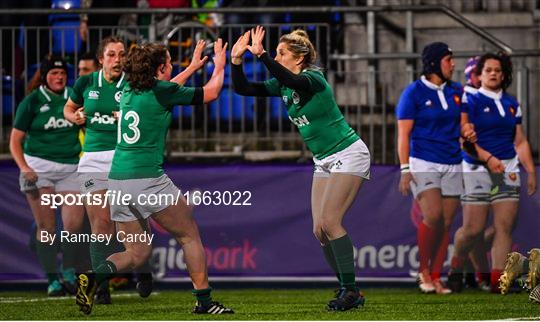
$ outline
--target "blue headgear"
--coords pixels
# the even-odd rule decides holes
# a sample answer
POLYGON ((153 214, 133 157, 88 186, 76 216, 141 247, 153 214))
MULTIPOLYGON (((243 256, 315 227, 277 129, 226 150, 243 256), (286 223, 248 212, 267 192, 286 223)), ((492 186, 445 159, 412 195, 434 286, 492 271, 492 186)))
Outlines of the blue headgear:
POLYGON ((40 69, 40 73, 42 84, 46 85, 46 77, 49 71, 57 68, 62 69, 66 71, 66 73, 68 72, 67 68, 67 64, 63 58, 59 56, 54 56, 54 55, 46 58, 41 62, 40 69))
POLYGON ((424 47, 422 54, 423 72, 424 75, 431 74, 435 74, 439 76, 442 80, 447 81, 447 79, 443 76, 440 65, 443 58, 448 55, 452 55, 452 51, 447 44, 440 42, 431 43, 424 47))

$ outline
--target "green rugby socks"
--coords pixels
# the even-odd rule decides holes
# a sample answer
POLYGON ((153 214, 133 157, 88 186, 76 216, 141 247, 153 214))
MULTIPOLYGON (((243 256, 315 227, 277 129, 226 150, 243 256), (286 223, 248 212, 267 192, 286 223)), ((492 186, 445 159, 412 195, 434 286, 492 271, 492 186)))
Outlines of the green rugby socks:
POLYGON ((325 258, 327 262, 330 266, 334 272, 339 282, 341 283, 341 277, 338 270, 335 256, 334 255, 331 245, 330 246, 330 243, 325 245, 321 245, 325 258))
POLYGON ((354 259, 354 254, 352 242, 349 236, 347 234, 339 238, 330 241, 330 245, 334 254, 337 266, 338 271, 340 276, 340 285, 348 290, 356 290, 355 282, 354 259))
POLYGON ((36 239, 36 251, 39 261, 43 268, 45 272, 48 279, 49 284, 58 279, 57 269, 56 265, 57 249, 56 245, 51 245, 48 243, 43 243, 36 239))
POLYGON ((195 290, 197 289, 192 290, 192 294, 196 297, 197 301, 204 306, 209 306, 212 301, 211 294, 212 288, 209 287, 205 289, 195 290))

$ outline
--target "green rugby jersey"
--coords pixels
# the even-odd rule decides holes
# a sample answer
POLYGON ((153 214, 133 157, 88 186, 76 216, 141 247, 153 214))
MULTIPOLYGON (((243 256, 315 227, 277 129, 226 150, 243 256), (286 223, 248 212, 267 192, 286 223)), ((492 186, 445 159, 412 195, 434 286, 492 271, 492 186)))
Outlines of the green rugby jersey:
POLYGON ((166 136, 172 119, 171 114, 173 106, 191 104, 196 88, 181 86, 175 83, 158 80, 150 90, 142 91, 134 91, 128 83, 124 89, 120 106, 120 114, 118 132, 118 141, 112 163, 109 178, 118 180, 148 178, 155 178, 164 174, 163 166, 166 136))
POLYGON ((104 77, 102 70, 81 77, 76 81, 70 98, 76 104, 84 106, 84 110, 86 117, 86 128, 85 139, 83 147, 83 152, 92 152, 114 150, 116 145, 117 123, 113 115, 113 111, 118 111, 123 88, 127 82, 124 79, 125 73, 123 72, 119 80, 114 82, 108 83, 104 77))
POLYGON ((273 78, 263 82, 269 94, 276 96, 281 96, 286 106, 289 117, 292 123, 296 125, 303 139, 307 146, 313 154, 319 160, 343 150, 359 139, 358 135, 348 124, 345 120, 334 98, 332 89, 323 76, 322 72, 314 70, 305 70, 301 73, 308 78, 311 84, 311 90, 303 92, 294 90, 281 85, 277 79, 273 78))
POLYGON ((77 164, 79 160, 79 155, 81 148, 78 136, 79 130, 79 126, 75 125, 64 119, 63 110, 71 90, 67 86, 62 94, 58 95, 48 90, 42 85, 27 96, 24 99, 19 105, 17 109, 13 127, 19 130, 26 132, 23 149, 25 154, 56 162, 70 164, 77 164))

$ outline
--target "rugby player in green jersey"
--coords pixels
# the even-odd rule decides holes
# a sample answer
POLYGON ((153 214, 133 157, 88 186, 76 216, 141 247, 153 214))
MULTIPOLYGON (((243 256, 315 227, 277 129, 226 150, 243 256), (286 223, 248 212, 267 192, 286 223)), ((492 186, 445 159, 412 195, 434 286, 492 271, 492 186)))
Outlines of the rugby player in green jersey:
MULTIPOLYGON (((105 200, 104 194, 107 188, 107 178, 116 144, 115 137, 117 129, 117 124, 113 113, 117 112, 123 87, 126 83, 122 65, 125 54, 125 48, 121 38, 109 37, 101 40, 97 53, 98 60, 102 66, 101 70, 79 77, 76 82, 64 110, 65 117, 71 122, 85 127, 86 130, 82 156, 78 166, 80 189, 83 194, 92 194, 92 200, 105 200)), ((86 210, 90 223, 92 234, 115 236, 115 227, 110 219, 109 208, 99 203, 90 203, 84 200, 86 210)), ((93 270, 111 254, 118 250, 121 245, 115 240, 110 243, 95 241, 90 241, 90 254, 93 270)), ((104 304, 111 304, 110 292, 106 281, 99 289, 97 303, 104 304)))
MULTIPOLYGON (((64 110, 65 117, 73 123, 85 126, 86 131, 83 147, 83 154, 78 167, 80 186, 82 194, 92 194, 91 200, 102 201, 106 199, 105 194, 107 187, 107 177, 109 172, 116 143, 117 122, 114 115, 118 110, 122 90, 126 83, 125 74, 122 69, 125 50, 122 39, 114 37, 109 37, 101 40, 97 53, 98 60, 102 66, 100 70, 81 77, 76 82, 64 110)), ((109 207, 101 202, 89 202, 83 198, 88 215, 92 232, 96 236, 100 235, 115 236, 115 227, 111 220, 109 207)), ((111 254, 122 248, 122 244, 112 237, 113 242, 97 241, 90 241, 90 254, 92 265, 94 270, 111 254)), ((136 269, 138 273, 137 289, 141 297, 146 297, 150 295, 153 285, 151 270, 148 263, 136 269)), ((111 300, 107 280, 99 287, 96 303, 103 304, 110 304, 111 300)))
POLYGON ((338 278, 341 287, 335 298, 328 303, 328 310, 344 311, 363 305, 364 299, 355 284, 353 246, 350 238, 342 225, 342 219, 355 198, 364 179, 370 179, 370 155, 369 150, 357 134, 346 122, 335 101, 332 90, 319 68, 315 66, 316 52, 305 31, 297 30, 282 36, 277 47, 277 55, 274 60, 267 54, 262 45, 265 32, 263 27, 257 26, 255 30, 248 31, 239 38, 231 52, 233 89, 240 95, 253 96, 277 96, 282 98, 286 106, 289 118, 298 128, 300 135, 314 156, 314 171, 311 202, 314 234, 319 241, 326 259, 338 278), (262 61, 273 77, 267 81, 255 83, 247 81, 242 68, 242 57, 247 49, 262 61))
MULTIPOLYGON (((20 179, 20 189, 25 193, 37 226, 36 237, 36 250, 38 258, 46 273, 48 280, 48 296, 60 296, 66 294, 59 280, 56 263, 57 245, 50 240, 56 232, 55 210, 42 201, 42 196, 55 193, 70 194, 79 194, 79 186, 76 172, 81 148, 78 138, 79 127, 64 119, 63 109, 71 89, 66 87, 67 77, 67 65, 61 57, 51 56, 40 64, 41 86, 29 94, 18 106, 10 140, 10 151, 21 172, 20 179)), ((63 274, 64 286, 68 292, 74 293, 76 279, 75 272, 77 253, 76 243, 62 243, 64 269, 63 274)), ((76 205, 63 205, 61 210, 64 232, 77 233, 82 227, 84 212, 84 207, 76 205)), ((60 240, 60 236, 56 236, 55 240, 60 240)))
MULTIPOLYGON (((125 74, 122 69, 125 52, 123 41, 119 38, 109 37, 101 41, 97 55, 102 69, 79 78, 76 82, 73 92, 64 109, 64 113, 67 119, 76 124, 85 125, 86 131, 83 149, 84 153, 77 169, 80 173, 81 191, 86 194, 94 194, 92 200, 106 200, 105 193, 108 187, 107 182, 116 144, 117 124, 115 113, 119 110, 119 104, 123 88, 126 84, 125 74)), ((110 218, 110 210, 108 204, 96 203, 86 205, 93 235, 115 235, 115 227, 110 218)), ((114 242, 94 241, 90 243, 90 250, 92 265, 94 270, 111 254, 121 249, 122 245, 113 238, 114 242)), ((142 298, 149 296, 152 290, 152 277, 148 263, 143 263, 139 269, 137 289, 142 298)), ((193 60, 191 64, 172 81, 182 84, 190 77, 192 73, 203 65, 205 61, 193 60)), ((98 290, 96 304, 110 304, 111 300, 107 280, 98 290)), ((204 42, 196 45, 196 51, 201 52, 204 48, 204 42)))
MULTIPOLYGON (((197 105, 215 100, 218 96, 223 83, 227 44, 223 45, 219 38, 214 45, 214 72, 205 87, 184 87, 170 81, 172 68, 170 55, 164 45, 152 43, 134 47, 130 50, 125 68, 129 76, 128 84, 124 89, 120 105, 118 139, 109 177, 109 187, 111 218, 115 221, 119 231, 128 236, 137 236, 150 234, 147 218, 151 217, 162 227, 172 234, 182 247, 188 271, 193 284, 193 293, 197 300, 193 313, 225 314, 234 312, 212 299, 208 279, 205 253, 192 212, 174 184, 164 172, 163 165, 166 135, 171 122, 171 110, 176 105, 197 105), (152 204, 145 199, 154 196, 174 196, 180 199, 159 198, 162 202, 152 204), (120 194, 131 197, 127 202, 118 200, 114 197, 120 194)), ((151 254, 151 244, 144 242, 124 242, 125 251, 113 254, 96 269, 96 282, 92 283, 82 274, 79 283, 77 302, 83 312, 89 314, 92 308, 95 286, 112 274, 137 266, 146 261, 151 254)), ((200 59, 202 47, 194 53, 194 61, 204 63, 206 58, 200 59)))

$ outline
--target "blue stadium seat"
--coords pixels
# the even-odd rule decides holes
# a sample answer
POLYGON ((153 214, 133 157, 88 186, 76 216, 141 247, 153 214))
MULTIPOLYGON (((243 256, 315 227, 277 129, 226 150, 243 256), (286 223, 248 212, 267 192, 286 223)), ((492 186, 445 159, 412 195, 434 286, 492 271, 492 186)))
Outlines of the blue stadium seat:
MULTIPOLYGON (((72 54, 80 51, 82 44, 82 40, 79 35, 79 30, 80 22, 79 15, 73 14, 51 14, 49 17, 49 23, 52 28, 53 49, 53 53, 59 55, 63 53, 68 54, 72 54)), ((80 0, 53 0, 51 8, 80 8, 80 0)))
POLYGON ((173 119, 178 119, 180 116, 181 113, 182 118, 189 118, 192 116, 193 112, 193 107, 191 106, 175 106, 172 111, 172 115, 173 119))
POLYGON ((219 119, 222 121, 227 121, 231 119, 234 121, 241 121, 243 113, 246 121, 253 121, 253 106, 255 101, 255 97, 246 97, 235 94, 233 90, 227 87, 222 89, 218 99, 210 104, 210 120, 215 121, 218 117, 218 108, 219 110, 219 119))
POLYGON ((288 121, 288 117, 287 110, 281 98, 282 97, 271 97, 270 100, 270 106, 271 110, 270 115, 272 120, 275 121, 279 120, 279 118, 284 119, 282 120, 288 121))
MULTIPOLYGON (((222 90, 218 99, 214 102, 210 104, 210 120, 215 121, 218 116, 218 107, 219 109, 219 120, 224 121, 228 121, 231 119, 234 121, 241 121, 243 113, 246 122, 252 121, 254 117, 254 109, 255 97, 246 97, 235 94, 231 87, 231 81, 230 66, 228 63, 225 68, 224 82, 222 90)), ((265 79, 265 73, 266 69, 262 63, 254 58, 250 52, 246 52, 244 56, 244 61, 243 66, 246 77, 251 81, 261 81, 265 79)), ((209 63, 208 74, 210 76, 213 70, 213 65, 209 63)))
POLYGON ((79 32, 79 21, 63 20, 55 20, 59 18, 54 17, 54 23, 51 23, 52 29, 53 49, 53 53, 59 55, 63 53, 68 55, 76 52, 80 52, 82 45, 82 41, 78 34, 79 32))

